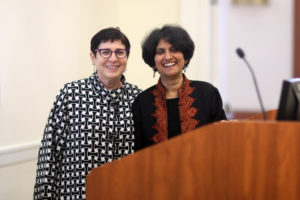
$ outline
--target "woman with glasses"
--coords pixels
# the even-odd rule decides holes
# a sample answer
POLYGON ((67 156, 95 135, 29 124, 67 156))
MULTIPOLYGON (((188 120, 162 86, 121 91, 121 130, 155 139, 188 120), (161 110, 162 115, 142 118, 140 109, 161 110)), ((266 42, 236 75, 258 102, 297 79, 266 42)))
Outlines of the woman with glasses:
POLYGON ((222 100, 218 91, 214 86, 206 82, 189 80, 184 73, 193 55, 194 49, 194 43, 187 32, 182 28, 178 26, 165 26, 160 29, 156 29, 152 31, 142 44, 142 53, 144 61, 153 69, 154 75, 157 71, 160 76, 158 83, 144 91, 138 96, 133 106, 133 113, 135 124, 135 151, 166 140, 170 138, 187 132, 203 125, 220 120, 226 119, 224 111, 222 107, 222 100))
POLYGON ((123 73, 125 71, 130 50, 130 44, 128 39, 119 29, 113 28, 108 28, 102 30, 95 34, 91 40, 91 50, 90 55, 92 63, 96 70, 89 78, 84 79, 65 84, 58 95, 49 116, 45 129, 39 152, 37 167, 37 171, 36 182, 34 190, 34 199, 85 199, 85 179, 88 173, 91 169, 127 155, 133 153, 134 139, 133 131, 134 127, 131 110, 132 104, 136 97, 141 91, 138 87, 126 82, 123 73))

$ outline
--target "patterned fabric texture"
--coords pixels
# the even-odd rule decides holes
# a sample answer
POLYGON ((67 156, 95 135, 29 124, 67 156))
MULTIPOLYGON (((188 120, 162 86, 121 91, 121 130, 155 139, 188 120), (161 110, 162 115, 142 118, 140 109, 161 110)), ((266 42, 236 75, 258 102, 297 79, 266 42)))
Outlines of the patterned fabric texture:
POLYGON ((58 95, 49 116, 45 129, 38 156, 36 184, 34 190, 34 199, 69 199, 76 200, 85 199, 85 179, 88 173, 91 169, 127 155, 133 153, 134 139, 133 132, 134 128, 131 110, 133 101, 141 91, 138 87, 126 82, 124 77, 122 76, 123 87, 113 90, 107 90, 103 86, 95 73, 88 78, 65 84, 58 95))
MULTIPOLYGON (((195 87, 190 87, 190 82, 183 73, 183 82, 182 86, 178 89, 179 101, 179 113, 181 125, 181 132, 184 133, 194 129, 199 123, 199 120, 193 118, 198 111, 198 109, 192 106, 192 105, 196 99, 189 96, 194 92, 195 87)), ((157 134, 154 135, 152 139, 156 143, 164 141, 168 139, 168 134, 167 125, 168 127, 167 110, 165 101, 165 90, 160 78, 158 82, 157 86, 152 92, 154 98, 154 102, 153 104, 156 108, 155 112, 151 115, 157 119, 156 124, 152 127, 157 130, 157 134)))

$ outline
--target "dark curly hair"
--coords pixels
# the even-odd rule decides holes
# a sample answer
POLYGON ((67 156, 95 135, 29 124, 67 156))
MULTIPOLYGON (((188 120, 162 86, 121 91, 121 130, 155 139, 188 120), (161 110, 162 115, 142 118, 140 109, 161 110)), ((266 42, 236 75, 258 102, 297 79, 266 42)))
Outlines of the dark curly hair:
POLYGON ((178 50, 183 53, 184 57, 184 58, 187 62, 184 67, 185 68, 186 68, 190 61, 193 55, 195 47, 193 40, 190 37, 186 30, 180 27, 181 26, 170 25, 166 25, 159 29, 155 29, 146 37, 142 43, 142 56, 144 60, 144 62, 153 68, 155 64, 154 58, 156 53, 156 49, 158 42, 162 39, 166 40, 168 42, 174 47, 178 50))
POLYGON ((125 46, 125 47, 128 51, 127 57, 129 57, 130 47, 130 43, 128 39, 125 34, 122 33, 118 27, 116 28, 109 28, 103 29, 101 30, 92 37, 91 42, 90 50, 96 55, 96 51, 95 51, 102 42, 106 42, 109 41, 113 42, 116 40, 120 40, 125 46))

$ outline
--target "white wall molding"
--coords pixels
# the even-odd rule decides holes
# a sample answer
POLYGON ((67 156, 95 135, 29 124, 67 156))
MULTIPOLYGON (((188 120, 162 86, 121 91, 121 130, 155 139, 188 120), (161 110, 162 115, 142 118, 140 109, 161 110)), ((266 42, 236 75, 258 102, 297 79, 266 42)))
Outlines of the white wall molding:
POLYGON ((35 159, 37 159, 39 146, 40 145, 40 141, 35 141, 35 142, 19 145, 10 146, 1 148, 0 151, 0 168, 3 167, 9 166, 10 165, 19 163, 35 159))

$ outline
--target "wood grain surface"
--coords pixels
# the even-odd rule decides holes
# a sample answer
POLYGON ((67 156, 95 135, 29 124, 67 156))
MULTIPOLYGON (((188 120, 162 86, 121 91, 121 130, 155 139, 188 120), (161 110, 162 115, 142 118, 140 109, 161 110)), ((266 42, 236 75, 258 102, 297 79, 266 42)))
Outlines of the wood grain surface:
POLYGON ((93 170, 87 178, 87 200, 102 199, 141 199, 145 200, 188 199, 263 199, 300 199, 300 122, 285 122, 249 120, 244 121, 217 123, 203 127, 140 151, 121 159, 93 170))

